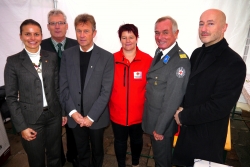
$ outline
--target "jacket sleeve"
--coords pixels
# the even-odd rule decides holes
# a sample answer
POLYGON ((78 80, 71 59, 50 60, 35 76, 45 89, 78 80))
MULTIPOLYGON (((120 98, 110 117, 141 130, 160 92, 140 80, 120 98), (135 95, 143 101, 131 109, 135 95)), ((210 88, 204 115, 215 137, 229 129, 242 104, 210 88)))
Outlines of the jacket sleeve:
POLYGON ((158 117, 157 122, 155 128, 156 133, 160 134, 164 134, 164 133, 168 128, 170 125, 173 120, 174 122, 174 115, 176 111, 180 105, 183 99, 188 81, 190 73, 190 64, 189 60, 179 64, 179 66, 174 66, 177 68, 173 68, 170 73, 171 73, 167 81, 167 85, 166 87, 165 94, 163 102, 161 106, 161 111, 158 117), (181 78, 177 77, 176 73, 179 67, 183 67, 185 70, 185 75, 181 78))
POLYGON ((18 100, 18 80, 17 69, 15 69, 15 65, 10 56, 7 59, 7 62, 5 66, 4 75, 5 85, 6 95, 6 99, 9 109, 11 113, 11 118, 14 125, 18 133, 19 132, 28 128, 21 110, 21 108, 20 104, 18 100))
POLYGON ((69 82, 67 75, 68 75, 67 70, 68 67, 67 66, 66 57, 68 56, 64 55, 64 51, 63 54, 61 61, 59 77, 60 96, 60 100, 62 105, 62 110, 65 111, 66 114, 68 114, 74 109, 76 109, 75 105, 71 96, 69 88, 69 82))
MULTIPOLYGON (((55 76, 54 80, 55 84, 55 92, 57 93, 58 99, 60 99, 60 95, 59 82, 59 69, 58 62, 58 58, 59 57, 55 56, 55 69, 54 74, 55 72, 54 76, 55 76)), ((66 114, 64 109, 62 107, 62 116, 65 116, 66 114)), ((61 100, 60 102, 61 106, 62 106, 61 100)))

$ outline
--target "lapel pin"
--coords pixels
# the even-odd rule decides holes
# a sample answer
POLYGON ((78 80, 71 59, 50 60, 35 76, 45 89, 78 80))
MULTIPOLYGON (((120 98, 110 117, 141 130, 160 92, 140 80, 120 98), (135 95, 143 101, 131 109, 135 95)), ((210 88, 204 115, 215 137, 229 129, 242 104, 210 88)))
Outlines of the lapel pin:
POLYGON ((90 67, 93 68, 93 66, 90 67))
POLYGON ((46 63, 49 61, 45 60, 46 63))

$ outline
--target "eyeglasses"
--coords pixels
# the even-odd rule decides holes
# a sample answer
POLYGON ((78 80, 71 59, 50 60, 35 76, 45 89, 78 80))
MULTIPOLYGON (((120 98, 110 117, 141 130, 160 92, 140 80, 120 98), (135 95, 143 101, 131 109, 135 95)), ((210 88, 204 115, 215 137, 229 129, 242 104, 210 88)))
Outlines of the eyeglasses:
POLYGON ((67 23, 65 22, 60 21, 58 22, 50 22, 49 25, 54 26, 58 24, 59 25, 63 25, 67 23))

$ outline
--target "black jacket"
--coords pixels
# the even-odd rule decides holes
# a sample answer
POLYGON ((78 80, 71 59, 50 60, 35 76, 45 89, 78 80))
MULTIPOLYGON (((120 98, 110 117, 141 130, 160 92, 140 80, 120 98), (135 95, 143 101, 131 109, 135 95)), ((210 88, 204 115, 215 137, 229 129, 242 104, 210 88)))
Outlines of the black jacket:
POLYGON ((204 47, 198 48, 193 52, 190 60, 192 68, 185 96, 183 102, 183 106, 184 110, 179 114, 180 121, 182 125, 175 149, 174 151, 173 164, 180 165, 189 166, 193 165, 195 158, 219 163, 223 163, 223 152, 225 144, 230 111, 236 103, 241 93, 246 74, 246 65, 240 56, 229 47, 225 39, 222 39, 213 50, 211 53, 207 54, 205 58, 200 62, 198 67, 196 62, 199 58, 200 53, 204 47))

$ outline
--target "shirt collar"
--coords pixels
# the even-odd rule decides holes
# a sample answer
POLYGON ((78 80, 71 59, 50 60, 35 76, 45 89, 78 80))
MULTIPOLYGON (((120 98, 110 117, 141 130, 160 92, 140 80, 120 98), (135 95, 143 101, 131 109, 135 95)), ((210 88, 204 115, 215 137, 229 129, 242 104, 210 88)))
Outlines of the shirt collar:
POLYGON ((25 48, 24 48, 29 56, 32 57, 40 56, 40 52, 41 48, 39 45, 39 48, 37 52, 35 53, 30 52, 25 48))
POLYGON ((164 50, 160 49, 161 52, 162 50, 163 56, 162 54, 161 59, 176 45, 176 42, 174 42, 170 47, 164 50))
MULTIPOLYGON (((92 51, 92 50, 94 46, 94 43, 93 45, 85 52, 89 52, 92 51)), ((80 50, 82 52, 84 52, 81 47, 79 44, 80 50)))
POLYGON ((61 50, 64 51, 64 49, 66 42, 66 37, 63 41, 59 42, 56 42, 51 36, 51 40, 56 50, 57 51, 58 51, 58 47, 57 44, 60 43, 62 44, 61 50))

